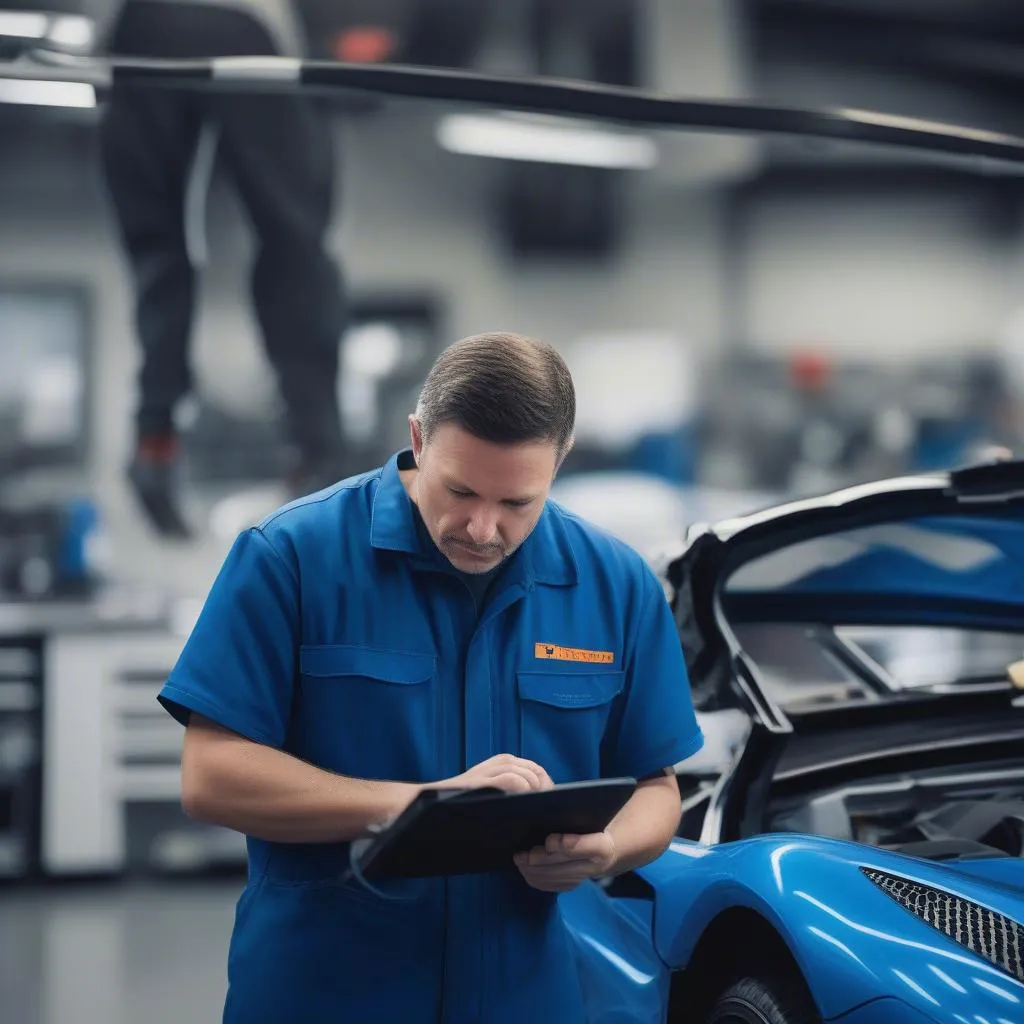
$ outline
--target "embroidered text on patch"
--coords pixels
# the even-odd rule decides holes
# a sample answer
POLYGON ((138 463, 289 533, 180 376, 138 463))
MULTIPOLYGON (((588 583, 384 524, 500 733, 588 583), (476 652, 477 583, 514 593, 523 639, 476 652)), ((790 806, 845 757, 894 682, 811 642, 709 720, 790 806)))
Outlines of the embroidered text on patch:
POLYGON ((555 660, 604 664, 610 664, 614 662, 614 653, 607 651, 597 651, 559 646, 541 643, 536 643, 535 648, 535 657, 539 659, 555 660))

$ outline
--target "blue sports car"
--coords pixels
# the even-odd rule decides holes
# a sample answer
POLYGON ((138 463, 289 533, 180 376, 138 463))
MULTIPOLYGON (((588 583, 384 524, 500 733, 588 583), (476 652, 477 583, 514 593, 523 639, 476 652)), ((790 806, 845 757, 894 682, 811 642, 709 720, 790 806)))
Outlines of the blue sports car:
POLYGON ((876 483, 693 530, 667 573, 696 703, 706 721, 743 711, 734 760, 720 773, 678 766, 684 811, 680 835, 664 855, 643 869, 560 897, 596 1024, 670 1022, 729 1024, 1006 1024, 1024 1022, 1024 529, 1024 462, 1005 462, 876 483))

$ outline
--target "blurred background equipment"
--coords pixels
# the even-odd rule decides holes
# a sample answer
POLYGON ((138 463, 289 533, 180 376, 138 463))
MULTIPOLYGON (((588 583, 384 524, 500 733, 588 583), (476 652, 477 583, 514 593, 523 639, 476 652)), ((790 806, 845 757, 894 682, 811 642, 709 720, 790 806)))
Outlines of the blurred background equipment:
MULTIPOLYGON (((570 362, 580 393, 576 445, 559 474, 553 497, 628 541, 660 572, 698 526, 842 486, 963 463, 992 445, 1019 451, 1024 429, 1024 174, 901 148, 801 136, 671 130, 607 121, 354 92, 311 97, 325 117, 334 164, 325 252, 345 262, 348 322, 337 333, 339 432, 353 468, 371 470, 406 442, 408 415, 427 367, 451 339, 508 328, 552 340, 570 362)), ((222 952, 246 858, 238 835, 189 821, 179 809, 180 732, 154 698, 234 537, 289 498, 282 403, 250 300, 250 268, 260 245, 251 214, 205 148, 196 149, 207 202, 189 201, 185 243, 197 269, 191 367, 199 384, 179 411, 190 540, 172 547, 147 530, 122 476, 134 448, 135 305, 101 175, 99 125, 109 110, 110 91, 81 81, 46 81, 25 48, 80 54, 100 46, 118 6, 109 0, 0 0, 0 587, 0 874, 11 881, 0 918, 0 1002, 18 1024, 139 1020, 160 1024, 209 1018, 222 993, 222 952), (169 999, 167 963, 191 984, 169 999), (85 883, 98 877, 125 883, 98 890, 85 883)), ((698 99, 880 114, 900 125, 963 124, 969 140, 1024 132, 1020 94, 1024 7, 1008 0, 296 0, 293 9, 315 59, 572 80, 698 99)), ((1020 638, 891 630, 856 636, 863 650, 907 685, 939 685, 1020 660, 1020 638)), ((743 637, 780 695, 813 706, 857 689, 805 631, 755 625, 743 637)), ((735 754, 743 722, 709 708, 705 760, 688 768, 713 780, 735 754)))
MULTIPOLYGON (((442 342, 438 309, 430 296, 365 296, 350 303, 347 327, 339 342, 338 400, 343 431, 352 450, 360 453, 366 467, 383 462, 407 438, 406 410, 412 406, 422 380, 442 342)), ((266 402, 246 402, 243 396, 225 394, 223 388, 205 388, 182 419, 189 478, 210 489, 230 490, 260 482, 280 480, 288 467, 289 447, 280 430, 274 429, 280 415, 280 401, 268 394, 266 402)))
POLYGON ((100 513, 88 479, 93 344, 90 296, 86 287, 42 280, 35 283, 0 282, 0 595, 14 601, 87 596, 102 574, 104 534, 100 513))

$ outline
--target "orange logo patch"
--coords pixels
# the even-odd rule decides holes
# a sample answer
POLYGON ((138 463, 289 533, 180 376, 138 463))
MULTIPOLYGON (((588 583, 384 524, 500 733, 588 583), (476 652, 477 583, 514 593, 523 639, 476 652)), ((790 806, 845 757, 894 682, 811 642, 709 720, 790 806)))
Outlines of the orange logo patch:
POLYGON ((537 643, 535 647, 535 657, 539 659, 606 664, 612 664, 614 660, 614 652, 596 651, 564 647, 549 644, 537 643))

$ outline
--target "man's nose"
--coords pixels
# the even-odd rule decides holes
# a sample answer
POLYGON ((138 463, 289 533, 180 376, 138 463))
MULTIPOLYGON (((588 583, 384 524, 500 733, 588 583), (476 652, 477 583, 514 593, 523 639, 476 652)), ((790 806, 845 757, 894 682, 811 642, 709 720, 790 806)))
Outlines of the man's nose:
POLYGON ((490 544, 494 542, 497 530, 497 520, 495 514, 483 510, 474 513, 467 525, 467 533, 474 544, 481 545, 490 544))

